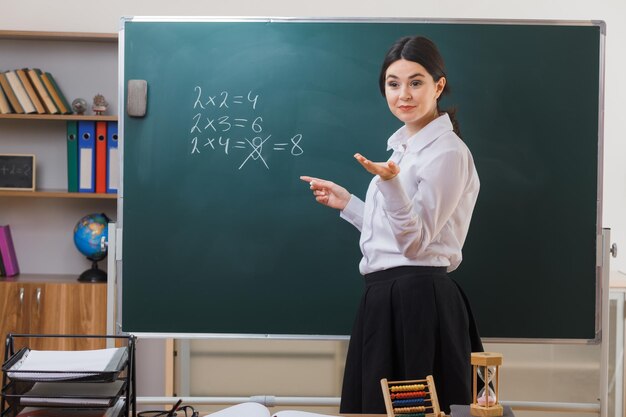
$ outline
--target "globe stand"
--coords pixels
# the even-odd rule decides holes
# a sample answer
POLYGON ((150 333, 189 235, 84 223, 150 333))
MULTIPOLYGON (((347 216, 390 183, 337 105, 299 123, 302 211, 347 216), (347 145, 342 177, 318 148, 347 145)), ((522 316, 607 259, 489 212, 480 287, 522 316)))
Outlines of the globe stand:
POLYGON ((105 271, 99 269, 96 260, 90 259, 92 262, 92 267, 86 270, 79 276, 78 281, 81 282, 87 282, 94 283, 103 282, 107 282, 107 275, 105 271))

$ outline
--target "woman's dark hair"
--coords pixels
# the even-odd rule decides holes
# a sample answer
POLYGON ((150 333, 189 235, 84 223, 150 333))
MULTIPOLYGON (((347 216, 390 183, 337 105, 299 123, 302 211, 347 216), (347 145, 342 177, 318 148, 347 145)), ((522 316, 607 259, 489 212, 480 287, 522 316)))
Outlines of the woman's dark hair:
MULTIPOLYGON (((444 60, 439 52, 437 47, 430 39, 420 36, 415 36, 411 37, 404 37, 396 41, 388 51, 383 62, 379 78, 379 85, 382 95, 385 96, 385 82, 386 72, 389 66, 395 62, 401 59, 418 63, 424 67, 436 82, 442 77, 446 77, 444 60)), ((460 130, 458 122, 456 119, 456 107, 443 110, 448 113, 452 122, 455 133, 460 137, 460 130)), ((440 97, 450 93, 449 83, 447 82, 440 97)), ((439 108, 439 101, 437 101, 437 111, 442 112, 439 108)))

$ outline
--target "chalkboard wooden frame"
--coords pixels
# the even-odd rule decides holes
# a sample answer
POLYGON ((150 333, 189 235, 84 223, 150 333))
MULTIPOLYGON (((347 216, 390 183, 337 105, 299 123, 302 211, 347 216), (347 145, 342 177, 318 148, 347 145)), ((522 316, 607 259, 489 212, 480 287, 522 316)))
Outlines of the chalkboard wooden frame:
POLYGON ((36 181, 36 156, 33 154, 0 154, 0 190, 27 191, 35 191, 36 181))
MULTIPOLYGON (((514 329, 506 328, 508 323, 500 323, 496 326, 483 333, 491 341, 516 339, 517 340, 547 342, 561 341, 570 342, 598 342, 601 328, 598 318, 600 314, 599 294, 601 279, 603 273, 600 261, 601 252, 600 248, 602 201, 602 161, 603 133, 602 126, 604 78, 603 79, 605 29, 604 22, 594 21, 574 21, 494 20, 452 19, 434 19, 424 20, 402 19, 321 19, 277 18, 199 18, 195 17, 185 18, 147 18, 135 17, 124 20, 120 35, 121 58, 120 63, 120 95, 124 97, 124 86, 126 78, 142 78, 135 75, 127 75, 125 65, 125 31, 128 27, 128 23, 228 23, 265 23, 269 24, 294 23, 346 23, 381 24, 438 25, 484 26, 488 28, 494 26, 525 26, 541 28, 562 26, 571 27, 591 27, 599 33, 597 40, 597 52, 593 49, 594 56, 588 57, 597 68, 593 98, 596 140, 595 164, 589 167, 593 177, 593 206, 589 211, 593 211, 593 227, 587 227, 587 231, 592 230, 593 237, 588 232, 585 244, 587 254, 593 250, 593 267, 588 266, 592 263, 588 261, 585 267, 588 272, 584 282, 585 291, 591 291, 593 296, 585 296, 583 331, 576 331, 554 332, 554 323, 550 324, 552 330, 542 331, 535 333, 532 328, 535 319, 527 320, 531 324, 518 335, 514 329)), ((133 300, 128 298, 124 299, 124 285, 121 278, 118 285, 123 298, 119 305, 118 316, 123 330, 128 331, 151 334, 182 334, 199 333, 209 335, 217 335, 226 334, 230 336, 259 337, 266 337, 270 335, 281 337, 316 338, 321 336, 316 334, 292 332, 285 334, 273 331, 268 334, 262 331, 249 332, 239 331, 230 332, 226 331, 208 332, 185 328, 180 331, 169 328, 159 329, 157 323, 147 327, 135 327, 135 322, 129 327, 126 319, 133 300), (122 316, 123 311, 128 312, 122 316)), ((559 238, 553 238, 549 245, 554 245, 554 252, 550 255, 541 254, 542 258, 539 267, 552 271, 549 259, 558 255, 558 249, 564 250, 554 244, 559 238)), ((485 289, 475 290, 470 289, 469 294, 475 309, 481 310, 479 300, 485 289)), ((477 255, 469 248, 464 264, 468 264, 477 255)), ((124 268, 124 255, 129 252, 125 251, 119 264, 118 272, 121 276, 124 268)), ((123 211, 118 220, 123 231, 125 213, 123 211)), ((572 295, 576 290, 566 287, 565 298, 572 295)), ((551 289, 547 292, 557 297, 563 295, 551 289)), ((343 337, 333 333, 321 337, 326 338, 343 337)), ((484 311, 478 311, 479 325, 481 316, 490 315, 484 311)), ((122 122, 121 131, 122 143, 124 143, 124 122, 122 122)), ((493 281, 488 285, 502 286, 502 282, 493 281)), ((122 186, 121 202, 124 202, 124 184, 122 186)), ((547 237, 552 231, 546 228, 543 231, 547 237)), ((525 216, 524 211, 514 215, 525 216)), ((541 251, 549 251, 549 248, 541 248, 541 251)), ((522 154, 515 157, 524 157, 529 156, 522 154)), ((498 190, 506 195, 506 190, 498 190)), ((537 236, 539 240, 546 236, 537 236)), ((537 177, 541 176, 542 172, 538 172, 537 177)), ((519 265, 512 264, 513 269, 519 265)), ((126 248, 126 237, 123 244, 126 248)), ((523 230, 515 230, 516 234, 523 230)), ((465 287, 465 283, 461 281, 461 285, 465 287)), ((532 308, 532 302, 527 308, 532 308)), ((498 304, 497 310, 502 307, 498 304)))

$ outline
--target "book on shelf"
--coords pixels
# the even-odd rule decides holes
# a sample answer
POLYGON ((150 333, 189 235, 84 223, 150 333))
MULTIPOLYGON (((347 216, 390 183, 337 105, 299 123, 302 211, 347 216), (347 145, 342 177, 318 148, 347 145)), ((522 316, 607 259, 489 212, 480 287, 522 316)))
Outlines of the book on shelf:
POLYGON ((97 121, 95 129, 96 133, 96 139, 95 150, 96 154, 95 169, 95 193, 106 193, 107 165, 107 121, 97 121))
POLYGON ((95 165, 96 161, 95 146, 95 121, 84 121, 82 120, 78 122, 78 192, 95 192, 95 165))
POLYGON ((48 89, 61 113, 64 114, 73 114, 72 109, 52 75, 48 72, 42 72, 41 75, 42 80, 48 89))
POLYGON ((37 113, 45 115, 46 111, 33 86, 27 74, 27 69, 19 69, 15 70, 31 101, 35 107, 37 113))
POLYGON ((24 114, 24 110, 16 96, 12 88, 9 83, 5 73, 0 72, 0 85, 5 93, 10 104, 12 108, 13 112, 20 114, 24 114))
POLYGON ((2 262, 4 266, 6 276, 14 276, 19 274, 19 267, 11 233, 10 226, 8 225, 0 225, 0 255, 2 258, 2 262))
POLYGON ((68 192, 98 193, 118 193, 119 184, 118 121, 84 121, 66 121, 67 163, 67 186, 68 192))
POLYGON ((106 177, 106 193, 116 193, 119 187, 119 162, 118 139, 118 126, 117 121, 109 121, 107 124, 107 152, 106 161, 107 165, 106 170, 107 170, 106 177))
POLYGON ((330 417, 331 415, 300 411, 292 410, 287 410, 279 411, 275 413, 271 413, 267 407, 259 403, 253 402, 244 402, 204 416, 205 417, 330 417))
POLYGON ((26 72, 44 106, 47 113, 52 114, 57 114, 60 113, 42 81, 40 77, 40 70, 38 74, 37 69, 27 69, 26 72))
POLYGON ((4 277, 6 276, 6 272, 2 258, 1 254, 0 257, 0 277, 4 277))
POLYGON ((74 120, 66 121, 66 131, 67 153, 67 168, 68 192, 78 192, 78 127, 77 129, 78 122, 74 120))
POLYGON ((21 106, 23 108, 23 112, 27 114, 36 113, 37 111, 35 107, 31 101, 25 89, 16 72, 12 70, 9 70, 4 73, 8 82, 21 106))
POLYGON ((12 113, 11 107, 8 100, 6 94, 4 93, 4 89, 1 84, 0 87, 0 114, 7 114, 12 113))

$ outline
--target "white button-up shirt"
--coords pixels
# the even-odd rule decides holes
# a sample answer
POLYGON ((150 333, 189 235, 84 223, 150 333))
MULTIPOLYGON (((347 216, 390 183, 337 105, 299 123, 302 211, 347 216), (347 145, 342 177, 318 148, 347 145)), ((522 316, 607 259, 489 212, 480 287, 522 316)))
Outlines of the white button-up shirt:
POLYGON ((390 158, 400 166, 400 173, 391 180, 384 181, 375 176, 369 186, 364 202, 353 195, 347 205, 341 212, 341 217, 348 221, 361 231, 360 246, 363 256, 359 266, 361 274, 365 274, 400 266, 446 266, 448 271, 456 270, 462 259, 462 250, 479 190, 479 180, 470 151, 455 133, 448 115, 443 114, 412 136, 408 135, 406 127, 402 127, 389 138, 387 150, 394 150, 390 158))

